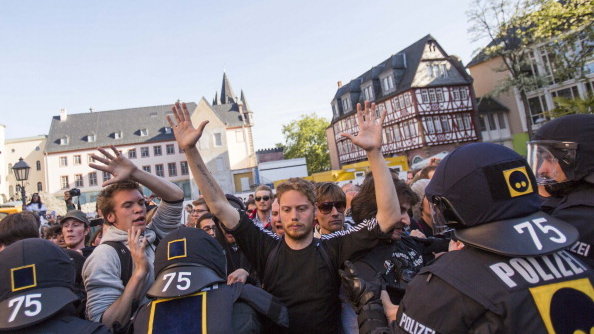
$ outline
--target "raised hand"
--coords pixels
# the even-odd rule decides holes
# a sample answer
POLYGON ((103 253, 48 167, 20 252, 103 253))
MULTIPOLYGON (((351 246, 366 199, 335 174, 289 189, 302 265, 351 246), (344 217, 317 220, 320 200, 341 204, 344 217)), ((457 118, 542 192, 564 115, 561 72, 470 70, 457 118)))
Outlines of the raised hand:
POLYGON ((357 137, 347 133, 341 133, 341 136, 349 138, 353 143, 368 152, 374 150, 381 150, 382 142, 382 132, 383 122, 386 115, 385 111, 381 112, 380 118, 376 117, 375 110, 376 108, 375 103, 371 103, 366 101, 363 108, 359 102, 357 105, 357 116, 356 114, 359 130, 357 137))
POLYGON ((128 232, 128 245, 134 266, 134 273, 142 277, 148 273, 149 267, 148 260, 145 252, 145 248, 147 247, 148 243, 147 239, 141 234, 144 230, 144 226, 131 226, 128 232))
POLYGON ((102 186, 107 186, 113 183, 130 179, 133 172, 137 170, 137 166, 131 161, 123 155, 112 145, 110 147, 113 152, 113 155, 104 148, 97 148, 103 155, 92 154, 93 159, 104 164, 104 165, 93 163, 89 163, 90 167, 101 171, 110 173, 113 177, 107 181, 103 182, 102 186))
POLYGON ((173 130, 177 142, 180 147, 185 150, 194 147, 200 138, 208 121, 203 121, 196 129, 192 124, 186 104, 177 102, 172 108, 176 121, 175 123, 168 114, 166 119, 173 130))

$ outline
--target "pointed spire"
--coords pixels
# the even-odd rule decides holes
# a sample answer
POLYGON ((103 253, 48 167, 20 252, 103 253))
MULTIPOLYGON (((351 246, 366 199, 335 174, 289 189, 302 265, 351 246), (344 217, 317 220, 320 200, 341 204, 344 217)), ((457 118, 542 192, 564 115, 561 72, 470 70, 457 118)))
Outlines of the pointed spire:
POLYGON ((218 96, 218 92, 215 92, 215 97, 214 97, 212 105, 218 105, 219 103, 218 96))
POLYGON ((240 99, 243 105, 245 110, 250 110, 250 109, 247 103, 243 90, 241 90, 240 99))
POLYGON ((231 87, 231 85, 227 77, 225 72, 224 72, 222 85, 220 102, 222 104, 235 103, 235 96, 231 87))

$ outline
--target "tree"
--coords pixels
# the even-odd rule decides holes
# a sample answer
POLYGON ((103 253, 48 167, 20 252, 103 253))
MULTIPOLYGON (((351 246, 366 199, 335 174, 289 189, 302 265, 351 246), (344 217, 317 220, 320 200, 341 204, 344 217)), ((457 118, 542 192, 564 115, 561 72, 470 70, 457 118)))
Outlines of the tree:
POLYGON ((592 56, 594 2, 590 0, 476 0, 467 14, 471 25, 470 31, 476 41, 486 37, 492 42, 478 54, 484 59, 500 57, 504 67, 498 70, 509 72, 509 78, 500 83, 490 95, 497 95, 512 88, 517 89, 525 111, 525 116, 529 138, 533 137, 527 93, 553 81, 560 82, 570 78, 584 78, 584 64, 592 56), (542 48, 552 56, 552 73, 539 73, 533 69, 530 58, 530 54, 534 45, 543 45, 542 48))
POLYGON ((330 159, 328 151, 328 146, 325 131, 329 125, 329 121, 312 113, 309 115, 303 115, 297 120, 283 126, 282 130, 285 140, 285 149, 284 154, 285 158, 298 158, 305 157, 307 162, 308 175, 318 172, 328 170, 330 166, 330 159))
POLYGON ((558 97, 554 99, 556 106, 552 111, 551 109, 551 115, 555 118, 571 114, 590 114, 594 113, 594 95, 590 95, 583 99, 579 98, 569 99, 571 98, 558 97))

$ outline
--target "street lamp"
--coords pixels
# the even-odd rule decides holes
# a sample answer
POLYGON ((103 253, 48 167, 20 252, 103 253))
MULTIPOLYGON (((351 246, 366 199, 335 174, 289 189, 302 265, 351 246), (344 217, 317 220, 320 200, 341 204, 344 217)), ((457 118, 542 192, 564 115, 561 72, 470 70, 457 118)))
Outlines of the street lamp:
POLYGON ((26 205, 26 195, 24 182, 28 179, 30 167, 29 166, 23 159, 24 158, 20 158, 18 162, 12 167, 12 169, 15 175, 16 180, 21 182, 21 194, 23 210, 25 209, 26 205))

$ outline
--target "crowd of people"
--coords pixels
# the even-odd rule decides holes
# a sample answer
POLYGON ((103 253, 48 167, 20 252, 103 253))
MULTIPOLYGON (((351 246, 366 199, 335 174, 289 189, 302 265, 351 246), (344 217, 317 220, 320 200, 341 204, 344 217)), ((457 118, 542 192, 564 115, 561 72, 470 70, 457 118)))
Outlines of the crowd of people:
POLYGON ((70 210, 47 229, 41 229, 39 215, 46 210, 37 194, 33 196, 25 212, 9 215, 0 222, 0 332, 35 333, 206 333, 432 333, 591 332, 594 328, 593 261, 594 223, 594 115, 566 116, 543 125, 529 145, 528 160, 504 146, 485 143, 467 144, 403 180, 386 165, 382 153, 382 126, 385 114, 376 115, 374 104, 357 105, 358 133, 342 135, 366 152, 370 170, 362 184, 315 183, 294 177, 273 188, 261 184, 247 200, 224 193, 208 170, 196 145, 208 121, 194 126, 184 103, 176 103, 167 119, 185 156, 201 195, 185 208, 183 191, 174 184, 138 168, 115 148, 99 148, 90 167, 111 174, 97 198, 97 219, 92 220, 65 197, 70 210), (147 188, 158 200, 144 197, 141 186, 147 188))

